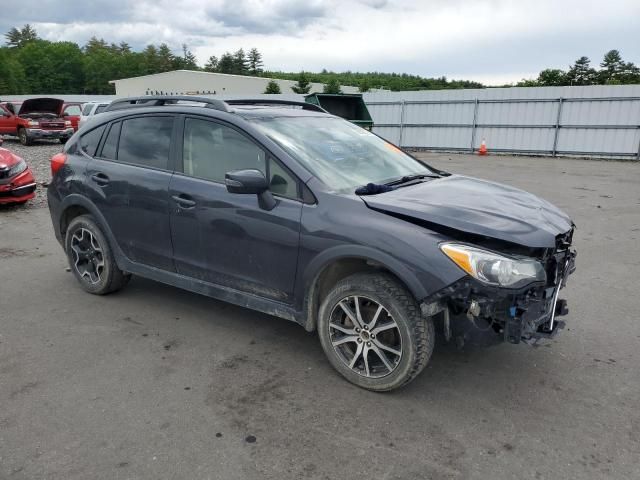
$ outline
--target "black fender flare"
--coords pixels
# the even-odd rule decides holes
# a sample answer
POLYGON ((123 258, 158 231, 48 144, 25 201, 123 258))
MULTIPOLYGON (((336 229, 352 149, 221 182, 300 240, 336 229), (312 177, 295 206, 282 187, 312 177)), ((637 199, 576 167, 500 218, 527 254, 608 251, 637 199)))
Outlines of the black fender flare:
MULTIPOLYGON (((89 211, 96 220, 103 232, 107 237, 111 248, 114 254, 118 267, 123 270, 126 270, 126 266, 129 262, 121 249, 112 232, 106 219, 94 203, 84 196, 79 194, 70 194, 64 198, 60 205, 60 223, 64 217, 64 213, 70 208, 75 207, 82 207, 89 211)), ((62 234, 62 224, 58 225, 59 230, 62 234)), ((64 236, 62 240, 64 245, 64 236)))
POLYGON ((348 258, 355 258, 373 262, 388 270, 401 281, 418 301, 427 296, 427 291, 414 272, 398 259, 388 254, 374 248, 358 245, 342 245, 332 247, 320 253, 309 262, 303 273, 299 288, 303 287, 299 298, 303 298, 302 312, 306 318, 301 322, 308 331, 315 329, 315 312, 311 310, 313 303, 313 298, 316 293, 316 283, 324 271, 331 265, 337 261, 348 258))

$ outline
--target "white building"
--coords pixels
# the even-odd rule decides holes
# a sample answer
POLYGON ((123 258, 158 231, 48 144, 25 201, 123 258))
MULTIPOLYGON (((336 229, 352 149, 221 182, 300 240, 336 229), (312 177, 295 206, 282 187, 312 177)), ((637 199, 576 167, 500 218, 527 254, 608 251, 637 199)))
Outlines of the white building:
MULTIPOLYGON (((293 94, 291 87, 297 83, 296 81, 237 75, 185 70, 178 70, 167 72, 110 81, 115 87, 117 97, 141 96, 151 94, 178 95, 178 94, 195 95, 199 94, 232 95, 263 94, 268 82, 272 80, 279 84, 282 94, 293 94)), ((310 92, 322 92, 323 84, 317 83, 312 83, 310 92)), ((344 93, 358 93, 358 87, 345 86, 341 88, 344 93)))

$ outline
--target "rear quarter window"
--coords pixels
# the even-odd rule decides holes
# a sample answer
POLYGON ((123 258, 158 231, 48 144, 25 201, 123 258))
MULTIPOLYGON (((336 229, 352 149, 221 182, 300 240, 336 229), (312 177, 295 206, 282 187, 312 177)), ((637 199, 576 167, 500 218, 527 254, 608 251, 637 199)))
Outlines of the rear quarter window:
POLYGON ((82 135, 80 139, 79 145, 81 150, 88 155, 93 157, 96 153, 99 144, 103 134, 106 128, 106 125, 102 125, 82 135))

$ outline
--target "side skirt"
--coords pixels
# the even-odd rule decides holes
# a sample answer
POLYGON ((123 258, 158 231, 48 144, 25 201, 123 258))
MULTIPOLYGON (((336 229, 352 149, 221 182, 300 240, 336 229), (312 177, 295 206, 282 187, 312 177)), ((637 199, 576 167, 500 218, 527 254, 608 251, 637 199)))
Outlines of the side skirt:
POLYGON ((292 306, 227 287, 198 280, 173 272, 169 272, 133 262, 120 257, 118 263, 121 269, 127 272, 162 283, 200 294, 236 305, 279 317, 302 324, 304 320, 302 312, 295 310, 292 306))

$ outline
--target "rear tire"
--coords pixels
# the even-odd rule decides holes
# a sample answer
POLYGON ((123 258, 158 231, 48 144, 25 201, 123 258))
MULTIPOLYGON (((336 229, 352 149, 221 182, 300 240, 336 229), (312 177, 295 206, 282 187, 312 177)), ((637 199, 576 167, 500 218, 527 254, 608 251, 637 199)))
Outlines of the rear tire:
POLYGON ((332 366, 350 382, 365 389, 376 391, 388 391, 401 387, 415 378, 426 366, 433 352, 435 335, 432 319, 424 317, 416 300, 394 277, 386 274, 354 274, 338 282, 321 303, 318 319, 318 332, 322 346, 332 366))
POLYGON ((82 215, 73 219, 68 226, 65 239, 65 247, 71 271, 79 282, 83 289, 92 294, 103 295, 116 291, 124 287, 130 279, 130 274, 126 274, 118 268, 112 250, 106 237, 91 215, 82 215))

